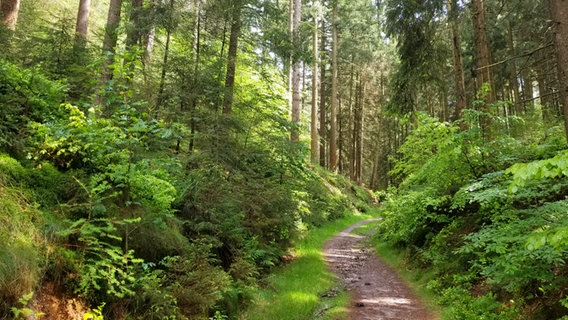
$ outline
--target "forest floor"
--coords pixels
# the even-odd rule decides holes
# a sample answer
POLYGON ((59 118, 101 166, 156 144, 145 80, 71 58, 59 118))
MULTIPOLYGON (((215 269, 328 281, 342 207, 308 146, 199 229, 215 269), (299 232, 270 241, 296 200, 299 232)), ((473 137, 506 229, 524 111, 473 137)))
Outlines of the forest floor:
POLYGON ((331 239, 327 241, 324 247, 324 255, 329 267, 339 278, 351 296, 351 300, 349 308, 349 320, 406 320, 410 319, 417 320, 437 320, 436 316, 429 313, 421 302, 414 296, 409 288, 400 278, 395 271, 378 257, 373 249, 367 247, 365 239, 369 237, 351 233, 357 228, 365 224, 379 220, 377 219, 369 219, 355 223, 331 239))

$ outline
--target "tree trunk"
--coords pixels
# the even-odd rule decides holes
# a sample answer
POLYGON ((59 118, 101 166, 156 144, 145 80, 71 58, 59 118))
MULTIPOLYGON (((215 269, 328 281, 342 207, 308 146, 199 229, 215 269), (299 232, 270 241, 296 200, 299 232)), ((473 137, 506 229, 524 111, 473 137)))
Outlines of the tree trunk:
POLYGON ((458 25, 458 16, 456 0, 448 0, 448 6, 449 16, 452 34, 452 47, 453 51, 454 73, 456 104, 454 115, 452 116, 452 120, 456 120, 462 118, 463 114, 462 114, 467 105, 465 89, 465 85, 463 65, 462 59, 461 44, 458 25))
MULTIPOLYGON (((354 95, 354 91, 356 91, 355 73, 354 66, 354 55, 351 55, 350 73, 349 88, 348 115, 348 131, 353 132, 354 121, 353 117, 354 109, 354 101, 353 103, 354 95)), ((349 169, 350 177, 353 181, 354 178, 355 166, 355 157, 354 153, 355 151, 354 140, 352 136, 349 145, 350 146, 349 153, 349 169)), ((355 97, 356 102, 357 97, 355 97)))
MULTIPOLYGON (((314 59, 312 67, 312 93, 311 116, 310 132, 311 134, 311 163, 315 165, 318 163, 319 150, 318 149, 319 145, 317 128, 319 127, 317 122, 318 118, 318 76, 319 68, 318 64, 319 58, 318 45, 318 13, 314 13, 313 47, 313 59, 314 59)), ((317 4, 317 1, 314 2, 317 4)))
POLYGON ((364 120, 363 114, 365 99, 365 79, 361 74, 359 77, 359 88, 357 94, 359 98, 356 106, 355 113, 355 128, 356 132, 354 141, 356 148, 355 156, 356 168, 355 177, 354 181, 360 184, 362 183, 363 167, 363 118, 364 120))
POLYGON ((532 71, 529 67, 524 68, 521 73, 522 75, 523 99, 523 105, 525 109, 525 113, 534 107, 534 101, 533 96, 534 96, 532 71))
MULTIPOLYGON (((509 80, 511 88, 508 90, 513 92, 513 104, 516 115, 519 116, 522 114, 522 108, 520 94, 519 90, 518 75, 517 65, 515 60, 510 61, 510 75, 509 80)), ((509 23, 508 28, 508 52, 510 57, 515 57, 514 39, 513 30, 511 23, 509 23)))
MULTIPOLYGON (((169 22, 168 20, 166 31, 167 33, 166 37, 166 41, 164 50, 164 54, 161 73, 158 92, 157 103, 157 110, 163 104, 164 100, 165 81, 166 77, 168 61, 169 59, 169 55, 171 40, 171 36, 173 29, 173 19, 170 14, 169 22)), ((175 5, 175 0, 170 0, 170 9, 172 12, 175 5)))
POLYGON ((241 0, 234 0, 233 5, 231 18, 232 22, 230 31, 229 44, 227 67, 225 82, 225 90, 223 106, 223 113, 228 114, 232 113, 233 101, 234 87, 236 68, 236 64, 238 48, 238 42, 241 30, 241 0))
POLYGON ((90 0, 80 0, 78 12, 77 17, 76 26, 75 33, 76 31, 75 39, 77 44, 81 46, 85 46, 88 36, 88 27, 89 23, 90 5, 90 0))
MULTIPOLYGON (((289 52, 288 59, 285 66, 287 75, 288 87, 287 85, 288 103, 288 111, 291 112, 293 105, 293 67, 294 63, 293 62, 294 58, 293 56, 294 50, 292 47, 289 52)), ((294 10, 295 0, 289 0, 288 7, 288 39, 289 43, 293 48, 294 40, 294 10)))
POLYGON ((472 0, 472 18, 474 30, 474 46, 476 70, 477 90, 480 90, 483 85, 487 85, 489 91, 485 102, 490 103, 495 101, 494 85, 492 79, 490 51, 487 37, 485 17, 484 0, 472 0))
MULTIPOLYGON (((319 130, 320 140, 320 166, 326 167, 327 153, 326 151, 327 141, 326 104, 326 62, 322 60, 321 64, 320 77, 320 113, 319 111, 320 118, 319 130)), ((325 23, 325 19, 322 19, 321 24, 322 31, 321 40, 321 52, 324 53, 326 49, 326 38, 325 23)))
POLYGON ((20 4, 20 0, 1 0, 1 4, 2 22, 8 30, 15 31, 19 12, 20 4))
MULTIPOLYGON (((144 68, 150 63, 154 45, 155 39, 155 18, 152 18, 151 23, 147 27, 144 32, 144 52, 143 56, 142 61, 144 68)), ((156 0, 152 0, 151 4, 153 9, 150 13, 155 16, 155 6, 156 0)))
POLYGON ((568 0, 549 0, 549 5, 551 18, 554 24, 554 40, 556 48, 556 54, 558 66, 559 82, 559 91, 563 108, 565 131, 568 137, 568 0))
MULTIPOLYGON (((300 117, 300 100, 301 96, 300 91, 300 72, 301 64, 299 59, 293 57, 292 90, 292 121, 291 142, 299 142, 299 130, 298 132, 300 117)), ((293 25, 292 27, 293 47, 297 50, 300 46, 301 39, 300 38, 301 9, 302 0, 290 0, 294 2, 293 12, 293 25)))
POLYGON ((337 131, 338 135, 337 144, 338 155, 337 166, 337 172, 343 175, 345 171, 344 158, 344 150, 345 146, 344 144, 345 140, 345 136, 349 136, 349 131, 345 135, 344 128, 344 118, 343 112, 341 95, 338 95, 337 119, 337 131))
POLYGON ((338 100, 337 101, 338 79, 338 41, 337 18, 337 1, 333 1, 332 18, 332 72, 331 105, 330 126, 331 131, 330 136, 330 154, 329 169, 334 173, 337 169, 337 161, 338 163, 337 154, 337 121, 336 117, 338 100))
POLYGON ((142 28, 140 20, 141 16, 141 12, 143 4, 143 0, 131 0, 131 6, 130 11, 131 9, 129 20, 129 24, 127 28, 126 49, 128 50, 141 43, 141 39, 142 35, 141 32, 142 28))
MULTIPOLYGON (((112 71, 110 67, 114 61, 114 56, 118 38, 118 28, 120 21, 121 10, 122 4, 122 0, 111 0, 109 6, 107 21, 103 43, 103 55, 107 57, 103 62, 101 75, 99 81, 99 85, 102 87, 106 85, 108 81, 112 79, 112 71)), ((95 99, 95 105, 102 105, 104 110, 105 101, 103 94, 98 94, 95 99)))
POLYGON ((353 125, 352 129, 350 165, 350 179, 356 182, 358 169, 357 164, 357 152, 358 148, 357 144, 358 140, 358 111, 360 103, 360 99, 359 90, 361 84, 360 73, 357 71, 355 82, 355 93, 353 111, 353 125))
POLYGON ((195 112, 197 105, 198 98, 197 94, 202 91, 198 87, 199 85, 198 76, 200 72, 199 68, 201 56, 200 44, 201 26, 201 0, 195 0, 195 6, 194 10, 195 15, 194 34, 193 42, 194 56, 194 66, 192 84, 192 88, 193 92, 191 97, 190 112, 190 134, 189 151, 192 152, 194 148, 195 141, 196 125, 196 121, 195 112))

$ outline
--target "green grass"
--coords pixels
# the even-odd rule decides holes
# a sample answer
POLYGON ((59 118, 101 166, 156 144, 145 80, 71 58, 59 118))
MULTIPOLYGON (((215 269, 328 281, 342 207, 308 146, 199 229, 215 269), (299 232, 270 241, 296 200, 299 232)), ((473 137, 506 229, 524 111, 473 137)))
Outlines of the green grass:
POLYGON ((241 317, 241 319, 254 320, 276 319, 281 320, 316 319, 345 319, 347 315, 347 308, 349 297, 343 290, 334 275, 327 271, 322 251, 325 241, 355 222, 370 217, 361 215, 347 217, 325 225, 321 228, 310 231, 296 246, 296 259, 291 263, 277 270, 266 279, 266 285, 254 293, 254 297, 250 307, 241 317), (321 295, 332 291, 337 291, 337 297, 321 297, 321 295))
POLYGON ((378 254, 386 263, 392 267, 411 289, 418 299, 422 301, 427 309, 432 313, 438 315, 442 314, 442 307, 436 303, 436 294, 427 288, 428 283, 436 278, 434 272, 430 270, 416 269, 412 269, 407 267, 403 251, 398 250, 387 243, 383 242, 379 239, 374 238, 372 241, 378 254))

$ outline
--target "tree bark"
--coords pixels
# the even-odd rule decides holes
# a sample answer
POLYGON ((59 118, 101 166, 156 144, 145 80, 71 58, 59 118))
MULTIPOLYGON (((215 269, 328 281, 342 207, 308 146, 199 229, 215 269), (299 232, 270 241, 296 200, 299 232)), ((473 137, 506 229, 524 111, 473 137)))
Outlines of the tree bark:
POLYGON ((523 103, 525 110, 523 111, 530 111, 527 109, 534 107, 534 102, 533 95, 534 97, 533 82, 533 78, 532 71, 528 65, 526 68, 522 70, 521 74, 522 74, 523 99, 523 103))
MULTIPOLYGON (((313 59, 314 59, 312 67, 312 93, 311 116, 310 132, 311 134, 311 163, 315 165, 318 163, 319 150, 318 149, 319 145, 317 127, 318 129, 318 76, 319 68, 318 64, 319 60, 318 43, 318 13, 314 13, 313 45, 313 59)), ((317 4, 317 0, 313 2, 317 4)))
MULTIPOLYGON (((292 87, 292 121, 291 142, 299 142, 299 130, 298 132, 300 117, 300 100, 301 96, 300 91, 300 74, 301 64, 299 58, 293 58, 292 87)), ((300 46, 300 34, 301 10, 302 0, 290 0, 294 3, 293 10, 293 24, 292 28, 293 46, 297 51, 300 46)))
POLYGON ((330 126, 331 131, 330 136, 330 154, 329 169, 334 173, 337 169, 337 161, 338 163, 337 154, 337 121, 336 117, 338 100, 337 96, 338 84, 338 41, 337 18, 337 1, 333 1, 332 18, 332 72, 331 105, 330 126))
POLYGON ((194 148, 195 141, 196 127, 196 122, 195 111, 197 106, 198 98, 197 94, 202 91, 198 89, 199 83, 198 76, 200 72, 199 70, 201 57, 200 43, 201 31, 201 0, 195 0, 194 5, 195 22, 194 27, 193 50, 194 48, 194 66, 192 82, 192 87, 193 93, 191 98, 190 109, 190 134, 189 151, 192 152, 194 148))
POLYGON ((75 33, 76 31, 75 39, 77 44, 84 46, 87 40, 88 36, 88 30, 90 10, 90 0, 80 0, 78 11, 76 24, 76 28, 75 33))
MULTIPOLYGON (((150 23, 144 31, 143 37, 144 43, 143 42, 144 49, 144 53, 142 59, 142 63, 145 68, 151 61, 152 54, 155 40, 155 18, 153 17, 150 23)), ((151 5, 152 9, 150 14, 156 16, 156 12, 155 5, 157 0, 152 0, 151 5)))
MULTIPOLYGON (((321 60, 320 73, 320 108, 319 112, 320 118, 319 128, 320 142, 320 166, 326 167, 327 153, 326 146, 327 148, 327 141, 326 104, 326 62, 321 60)), ((322 33, 321 36, 321 53, 325 52, 326 48, 326 40, 325 19, 322 19, 321 24, 322 33)))
POLYGON ((568 138, 568 0, 549 0, 549 6, 551 18, 554 24, 554 40, 556 48, 556 54, 558 66, 559 90, 564 118, 565 131, 568 138))
POLYGON ((19 11, 20 5, 20 0, 1 0, 1 4, 0 6, 2 14, 2 22, 8 30, 15 31, 18 18, 19 11))
MULTIPOLYGON (((165 81, 167 72, 167 64, 168 64, 171 39, 171 35, 173 30, 173 20, 171 16, 167 24, 166 33, 167 31, 162 67, 160 79, 158 92, 157 99, 157 110, 161 106, 164 100, 165 81)), ((170 9, 172 12, 175 5, 175 0, 170 0, 170 9)))
POLYGON ((462 114, 467 105, 465 89, 465 85, 463 65, 462 59, 461 42, 457 20, 458 16, 456 0, 448 0, 448 6, 449 16, 452 34, 452 46, 453 52, 454 74, 456 102, 455 112, 451 120, 456 120, 462 118, 463 114, 462 114))
MULTIPOLYGON (((348 132, 353 132, 354 122, 353 116, 354 112, 354 91, 356 91, 355 73, 354 66, 354 55, 351 55, 350 71, 349 90, 348 113, 348 132)), ((349 147, 349 171, 351 180, 355 179, 354 178, 355 166, 355 148, 353 136, 351 136, 349 147)), ((355 97, 355 101, 357 101, 357 97, 355 97)))
MULTIPOLYGON (((516 62, 515 60, 512 60, 510 66, 510 78, 509 82, 511 87, 509 91, 512 90, 513 94, 513 104, 516 115, 520 116, 522 113, 522 108, 519 89, 518 76, 518 72, 516 62)), ((508 28, 508 52, 510 57, 514 57, 515 55, 514 39, 513 30, 511 23, 509 23, 508 28)))
MULTIPOLYGON (((103 62, 101 75, 99 80, 99 84, 102 88, 108 81, 112 79, 112 71, 110 67, 114 61, 114 56, 118 38, 118 28, 120 21, 122 2, 122 0, 111 0, 109 6, 107 21, 103 43, 103 53, 106 57, 103 62)), ((95 99, 95 105, 104 105, 105 101, 102 94, 98 94, 95 99)))
POLYGON ((487 103, 491 103, 495 101, 494 85, 492 79, 490 51, 489 46, 486 29, 484 0, 472 0, 472 18, 474 30, 474 46, 476 70, 477 90, 481 89, 484 84, 488 86, 489 91, 486 100, 487 103))
POLYGON ((225 90, 223 106, 223 113, 228 114, 232 113, 233 103, 234 86, 236 69, 236 64, 238 49, 238 42, 241 30, 241 6, 242 8, 241 0, 233 0, 232 16, 231 19, 232 20, 230 32, 227 68, 225 82, 225 90))

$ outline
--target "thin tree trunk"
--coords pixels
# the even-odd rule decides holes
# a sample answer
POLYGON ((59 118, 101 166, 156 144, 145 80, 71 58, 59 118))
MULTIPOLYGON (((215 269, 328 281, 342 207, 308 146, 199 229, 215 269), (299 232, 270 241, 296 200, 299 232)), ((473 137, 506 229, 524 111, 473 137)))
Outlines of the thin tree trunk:
POLYGON ((365 88, 365 80, 362 75, 358 75, 359 81, 358 80, 359 86, 357 92, 358 102, 356 106, 354 117, 355 117, 354 135, 355 153, 354 162, 355 160, 355 175, 353 180, 359 184, 362 182, 363 162, 363 140, 362 136, 363 120, 363 116, 365 88))
MULTIPOLYGON (((169 52, 171 41, 171 37, 173 26, 173 20, 171 16, 170 17, 167 28, 166 42, 164 50, 164 55, 161 73, 159 85, 157 104, 158 109, 163 103, 164 101, 165 77, 166 79, 168 61, 169 59, 169 52)), ((175 0, 170 0, 170 9, 172 12, 175 5, 175 0)))
MULTIPOLYGON (((554 100, 550 98, 553 93, 551 89, 553 85, 551 82, 549 68, 550 57, 555 55, 549 52, 545 51, 539 51, 538 58, 541 62, 538 68, 535 69, 537 77, 540 98, 540 102, 542 106, 542 113, 543 119, 546 123, 550 123, 550 120, 559 115, 554 105, 554 100)), ((557 74, 552 74, 555 76, 557 74)))
MULTIPOLYGON (((318 13, 314 13, 313 47, 313 59, 314 59, 312 67, 312 93, 311 116, 310 132, 311 134, 311 163, 315 165, 318 163, 319 149, 318 151, 319 143, 318 134, 317 130, 318 126, 317 119, 318 121, 318 76, 319 68, 318 64, 319 60, 318 43, 318 13)), ((313 2, 317 5, 317 0, 313 2)))
POLYGON ((366 84, 366 80, 364 80, 361 86, 361 99, 359 113, 359 126, 358 131, 359 129, 358 136, 359 141, 358 144, 358 170, 359 168, 357 183, 361 185, 363 184, 364 162, 364 138, 363 134, 364 122, 365 119, 364 114, 365 108, 366 84))
POLYGON ((477 90, 479 90, 484 84, 488 86, 489 92, 486 98, 486 103, 491 103, 495 101, 494 85, 492 79, 490 51, 489 46, 486 29, 485 13, 484 4, 484 0, 472 0, 472 18, 474 29, 474 45, 477 80, 477 90))
MULTIPOLYGON (((300 118, 300 100, 301 96, 300 91, 300 72, 301 64, 299 59, 294 58, 292 62, 293 63, 292 84, 292 121, 291 142, 299 142, 299 132, 298 130, 300 118)), ((293 20, 292 33, 294 48, 299 48, 300 44, 300 29, 299 29, 301 21, 301 8, 302 0, 290 0, 294 2, 293 13, 293 20)))
POLYGON ((351 144, 350 169, 350 179, 356 182, 358 169, 357 164, 357 151, 358 145, 357 147, 358 137, 357 138, 358 130, 358 112, 360 101, 359 89, 361 84, 360 73, 357 71, 355 82, 355 94, 353 112, 353 127, 351 128, 352 132, 351 144))
MULTIPOLYGON (((354 94, 354 86, 356 86, 354 78, 355 78, 354 63, 354 55, 351 55, 350 73, 349 88, 348 114, 348 132, 352 132, 354 123, 353 116, 354 106, 353 102, 354 94)), ((354 151, 355 148, 353 139, 352 135, 350 140, 349 147, 350 145, 349 154, 349 170, 350 178, 353 179, 353 174, 355 170, 354 151)))
POLYGON ((192 82, 193 82, 192 87, 194 92, 192 94, 190 108, 190 134, 189 151, 192 152, 194 148, 195 140, 196 127, 195 112, 197 105, 197 99, 198 101, 197 92, 202 91, 197 89, 198 83, 199 68, 201 56, 200 55, 201 14, 201 0, 195 0, 195 14, 194 37, 193 41, 194 55, 194 72, 192 82))
POLYGON ((529 111, 529 107, 531 110, 534 106, 534 101, 533 97, 534 95, 532 70, 528 67, 522 70, 523 96, 525 112, 529 111))
POLYGON ((344 129, 344 118, 342 104, 342 100, 340 95, 338 95, 337 121, 338 131, 338 159, 337 170, 340 174, 344 174, 344 166, 345 168, 344 161, 344 139, 345 141, 344 135, 350 136, 348 131, 345 135, 344 129))
MULTIPOLYGON (((144 54, 142 59, 142 63, 144 68, 150 63, 154 45, 155 37, 155 18, 152 18, 150 25, 148 25, 144 32, 144 54)), ((156 0, 152 0, 151 4, 153 8, 151 14, 155 16, 155 10, 154 5, 156 4, 156 0)))
POLYGON ((76 26, 75 31, 76 33, 75 38, 76 44, 83 47, 86 43, 88 38, 88 30, 90 10, 90 0, 80 0, 79 5, 77 16, 76 26))
MULTIPOLYGON (((288 93, 287 91, 288 97, 288 109, 290 113, 293 108, 293 73, 294 61, 293 54, 294 50, 290 49, 286 66, 288 86, 287 87, 288 93)), ((295 0, 289 0, 288 7, 288 40, 292 47, 294 43, 294 10, 295 0)))
POLYGON ((337 121, 336 117, 338 100, 337 102, 338 78, 338 41, 337 18, 337 2, 333 0, 332 19, 332 72, 331 107, 331 113, 330 120, 331 124, 330 145, 330 158, 329 169, 334 173, 337 169, 337 161, 338 163, 337 154, 337 121))
POLYGON ((1 4, 0 7, 2 15, 1 19, 3 24, 4 24, 8 30, 15 31, 18 18, 19 11, 20 5, 20 0, 1 0, 1 4))
POLYGON ((233 102, 234 86, 236 68, 236 64, 238 48, 238 42, 241 30, 241 0, 234 0, 232 12, 232 21, 230 33, 227 67, 225 82, 225 90, 223 108, 223 113, 228 114, 232 113, 233 102))
MULTIPOLYGON (((112 79, 112 71, 110 67, 114 61, 114 56, 118 39, 118 28, 120 21, 121 10, 122 4, 122 0, 110 0, 109 9, 105 31, 105 34, 103 42, 103 55, 107 57, 103 60, 102 70, 99 81, 100 88, 104 86, 112 79)), ((95 99, 95 105, 102 105, 105 110, 105 103, 104 95, 99 93, 95 99)))
MULTIPOLYGON (((327 153, 326 147, 327 145, 327 140, 326 105, 326 62, 322 60, 320 70, 320 109, 319 113, 320 117, 319 131, 320 139, 320 166, 326 167, 327 153)), ((321 24, 322 31, 321 40, 321 52, 325 54, 326 46, 326 38, 325 23, 325 19, 322 19, 321 24)))
POLYGON ((462 118, 463 114, 462 114, 467 105, 465 89, 465 84, 462 57, 460 36, 457 22, 458 16, 456 0, 448 0, 449 16, 452 33, 452 43, 454 67, 455 95, 456 93, 456 105, 455 112, 452 118, 455 120, 462 118))
POLYGON ((563 108, 565 130, 568 138, 568 0, 549 0, 549 7, 552 21, 554 22, 554 40, 556 48, 556 55, 558 64, 559 84, 559 91, 563 108))
MULTIPOLYGON (((513 93, 513 104, 516 115, 522 115, 522 108, 518 82, 518 73, 517 66, 515 60, 510 61, 510 78, 509 82, 513 93)), ((513 30, 511 23, 509 23, 508 28, 508 52, 510 57, 514 57, 515 55, 514 39, 513 30)))

